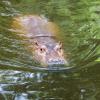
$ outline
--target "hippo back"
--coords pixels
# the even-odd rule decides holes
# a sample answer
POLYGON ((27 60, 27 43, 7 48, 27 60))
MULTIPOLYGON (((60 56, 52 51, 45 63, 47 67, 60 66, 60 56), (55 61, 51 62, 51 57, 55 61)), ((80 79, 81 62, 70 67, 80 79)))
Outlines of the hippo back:
POLYGON ((22 16, 14 18, 13 25, 12 23, 13 30, 14 28, 16 32, 23 34, 27 37, 31 37, 42 36, 52 36, 56 35, 57 32, 58 34, 58 30, 59 31, 57 26, 53 23, 48 21, 48 19, 42 16, 33 15, 35 16, 31 15, 24 15, 26 16, 22 16))

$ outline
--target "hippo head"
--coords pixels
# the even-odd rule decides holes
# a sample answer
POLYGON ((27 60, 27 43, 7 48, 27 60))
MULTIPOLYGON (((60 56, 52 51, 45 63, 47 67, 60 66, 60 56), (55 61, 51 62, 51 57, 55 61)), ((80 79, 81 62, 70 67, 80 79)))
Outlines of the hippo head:
POLYGON ((39 62, 40 63, 45 66, 58 65, 63 65, 67 64, 67 62, 64 57, 64 53, 62 49, 62 45, 59 41, 59 43, 54 43, 53 45, 51 44, 43 44, 36 42, 35 41, 34 50, 34 56, 35 60, 39 62))

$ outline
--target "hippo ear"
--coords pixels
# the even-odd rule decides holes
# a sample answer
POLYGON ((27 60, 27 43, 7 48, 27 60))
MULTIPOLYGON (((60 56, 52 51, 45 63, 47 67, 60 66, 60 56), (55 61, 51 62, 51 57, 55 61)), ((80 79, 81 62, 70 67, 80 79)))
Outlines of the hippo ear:
POLYGON ((39 49, 40 47, 40 49, 43 48, 47 49, 45 45, 40 43, 37 42, 39 41, 34 41, 34 44, 35 48, 39 49))
POLYGON ((38 49, 40 45, 39 45, 38 41, 34 41, 34 47, 38 49))
POLYGON ((62 47, 62 44, 60 40, 59 42, 59 46, 62 47))
POLYGON ((40 46, 39 45, 37 41, 34 41, 34 45, 36 46, 40 46))
POLYGON ((56 47, 61 48, 62 46, 62 45, 61 41, 59 41, 56 46, 56 47))
POLYGON ((55 49, 58 50, 62 48, 62 43, 60 41, 56 44, 55 49))

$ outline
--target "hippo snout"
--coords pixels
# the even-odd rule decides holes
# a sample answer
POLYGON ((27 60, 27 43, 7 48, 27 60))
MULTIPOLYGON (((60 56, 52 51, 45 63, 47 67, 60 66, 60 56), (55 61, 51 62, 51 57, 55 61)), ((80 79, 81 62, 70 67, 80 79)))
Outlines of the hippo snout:
POLYGON ((48 61, 48 65, 64 65, 65 64, 65 60, 59 59, 51 59, 48 61))

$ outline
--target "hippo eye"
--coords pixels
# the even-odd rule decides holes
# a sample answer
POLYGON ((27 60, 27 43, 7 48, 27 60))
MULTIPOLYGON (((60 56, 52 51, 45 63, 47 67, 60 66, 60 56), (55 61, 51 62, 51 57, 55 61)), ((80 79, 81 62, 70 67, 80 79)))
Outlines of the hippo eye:
POLYGON ((43 51, 42 47, 40 50, 41 51, 43 51))
POLYGON ((63 47, 59 47, 58 50, 61 50, 62 48, 63 47))
POLYGON ((40 48, 40 52, 42 53, 46 50, 44 48, 40 48))
POLYGON ((61 50, 63 48, 60 47, 59 49, 61 50))

